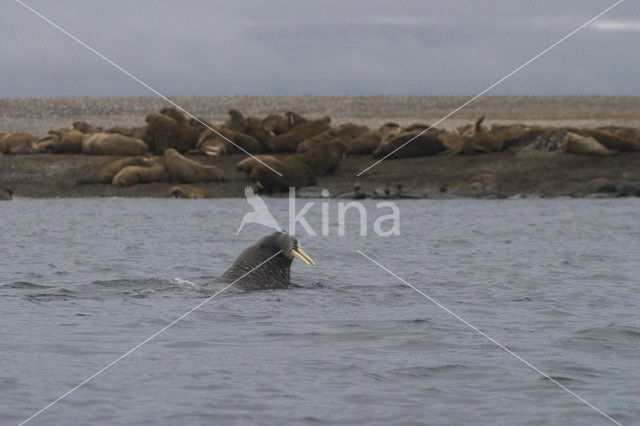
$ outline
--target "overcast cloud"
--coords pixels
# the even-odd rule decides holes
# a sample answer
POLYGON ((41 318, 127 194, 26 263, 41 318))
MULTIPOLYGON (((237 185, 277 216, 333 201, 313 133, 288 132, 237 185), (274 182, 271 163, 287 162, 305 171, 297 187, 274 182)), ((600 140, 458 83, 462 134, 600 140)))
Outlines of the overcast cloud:
MULTIPOLYGON (((165 95, 358 95, 391 94, 423 95, 438 94, 467 95, 477 93, 612 4, 614 0, 522 0, 384 1, 199 1, 120 1, 24 0, 28 4, 165 95)), ((0 97, 83 96, 148 96, 150 92, 12 0, 4 0, 0 22, 0 97)), ((490 92, 496 94, 552 95, 565 94, 640 95, 640 9, 636 0, 628 0, 490 92)))

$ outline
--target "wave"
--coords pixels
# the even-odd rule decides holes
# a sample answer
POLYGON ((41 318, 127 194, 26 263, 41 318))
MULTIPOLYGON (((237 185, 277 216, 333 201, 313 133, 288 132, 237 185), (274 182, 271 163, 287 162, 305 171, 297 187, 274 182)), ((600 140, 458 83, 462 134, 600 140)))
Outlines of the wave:
POLYGON ((18 282, 8 283, 0 285, 0 288, 7 289, 39 289, 54 288, 51 286, 41 285, 25 281, 16 281, 18 282))
MULTIPOLYGON (((178 293, 197 298, 208 297, 221 290, 225 284, 217 283, 217 277, 200 277, 192 281, 181 278, 150 277, 137 279, 127 278, 111 280, 97 280, 76 284, 68 284, 63 287, 36 284, 31 282, 22 281, 0 284, 0 289, 4 290, 3 295, 9 297, 23 297, 31 301, 42 302, 73 299, 100 300, 114 298, 149 298, 159 294, 178 293), (24 290, 18 293, 10 293, 11 290, 24 290)), ((296 290, 305 289, 320 289, 325 287, 319 282, 312 283, 308 286, 292 282, 289 287, 296 290)), ((231 286, 224 293, 245 293, 242 289, 231 286)))

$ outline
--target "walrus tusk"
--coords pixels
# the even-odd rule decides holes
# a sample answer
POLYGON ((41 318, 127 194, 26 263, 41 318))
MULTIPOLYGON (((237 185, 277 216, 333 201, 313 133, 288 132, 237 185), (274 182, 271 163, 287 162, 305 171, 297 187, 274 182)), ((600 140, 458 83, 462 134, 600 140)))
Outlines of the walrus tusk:
POLYGON ((314 266, 316 265, 312 258, 307 254, 299 247, 298 247, 297 251, 304 257, 314 266))
POLYGON ((291 251, 293 256, 299 259, 308 265, 316 265, 312 258, 305 253, 300 247, 296 250, 292 249, 291 251))
POLYGON ((293 256, 304 262, 305 264, 310 265, 309 261, 301 255, 301 254, 294 250, 291 250, 291 252, 292 256, 293 256))

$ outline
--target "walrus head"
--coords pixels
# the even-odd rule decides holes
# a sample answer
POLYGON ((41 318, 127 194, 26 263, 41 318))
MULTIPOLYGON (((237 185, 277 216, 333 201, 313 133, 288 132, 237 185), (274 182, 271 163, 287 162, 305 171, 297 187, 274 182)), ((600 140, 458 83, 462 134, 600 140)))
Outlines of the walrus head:
POLYGON ((295 257, 308 265, 315 265, 314 261, 300 248, 297 238, 283 232, 276 232, 262 238, 257 242, 243 251, 232 265, 221 277, 222 281, 230 283, 235 282, 234 286, 246 290, 255 290, 284 288, 288 287, 290 276, 290 267, 295 257))

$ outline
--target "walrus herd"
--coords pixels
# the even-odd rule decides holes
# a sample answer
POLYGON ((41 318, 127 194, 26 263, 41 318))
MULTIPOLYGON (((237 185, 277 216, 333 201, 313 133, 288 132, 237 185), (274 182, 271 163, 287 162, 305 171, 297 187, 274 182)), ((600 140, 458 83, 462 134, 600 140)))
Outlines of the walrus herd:
MULTIPOLYGON (((375 159, 393 159, 431 156, 487 154, 517 148, 567 152, 580 155, 607 156, 640 150, 640 129, 608 126, 595 129, 514 125, 485 125, 483 116, 473 124, 447 130, 418 123, 405 127, 389 121, 375 130, 351 122, 331 128, 331 117, 309 119, 295 112, 257 117, 245 117, 239 110, 229 110, 229 120, 216 125, 202 118, 188 118, 176 108, 168 107, 147 115, 144 124, 130 128, 120 126, 104 129, 82 121, 73 122, 69 128, 55 129, 40 137, 24 133, 0 133, 0 155, 19 155, 37 153, 97 155, 122 157, 77 178, 77 184, 110 184, 119 187, 155 182, 175 182, 184 184, 225 181, 225 173, 220 168, 197 161, 197 155, 218 156, 233 154, 251 154, 237 164, 237 170, 244 173, 256 191, 264 193, 285 191, 290 187, 299 188, 316 184, 322 176, 336 173, 344 157, 354 155, 368 155, 375 159)), ((173 189, 172 196, 191 198, 199 197, 200 193, 173 189)))

